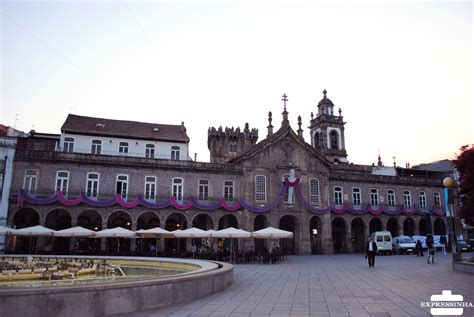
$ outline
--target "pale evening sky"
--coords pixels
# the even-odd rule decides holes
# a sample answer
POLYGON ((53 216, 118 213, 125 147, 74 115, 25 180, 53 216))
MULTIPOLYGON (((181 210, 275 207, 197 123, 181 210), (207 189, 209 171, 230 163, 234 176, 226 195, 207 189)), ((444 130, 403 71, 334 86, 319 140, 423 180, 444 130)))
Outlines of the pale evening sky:
POLYGON ((345 120, 346 146, 350 163, 369 164, 376 161, 379 149, 385 165, 392 165, 392 156, 396 156, 398 165, 415 164, 449 158, 464 144, 474 143, 473 76, 473 7, 471 1, 402 1, 398 2, 314 1, 53 1, 47 2, 3 1, 0 8, 1 30, 1 102, 0 123, 15 126, 20 130, 57 133, 69 112, 82 115, 179 125, 184 120, 190 140, 190 156, 197 152, 199 161, 208 161, 207 130, 209 126, 244 126, 245 122, 259 130, 259 141, 266 137, 267 113, 272 110, 275 129, 280 128, 282 107, 281 95, 287 93, 290 124, 297 130, 297 116, 302 115, 305 141, 310 142, 308 128, 311 112, 317 113, 317 104, 326 88, 336 110, 340 107, 345 120))

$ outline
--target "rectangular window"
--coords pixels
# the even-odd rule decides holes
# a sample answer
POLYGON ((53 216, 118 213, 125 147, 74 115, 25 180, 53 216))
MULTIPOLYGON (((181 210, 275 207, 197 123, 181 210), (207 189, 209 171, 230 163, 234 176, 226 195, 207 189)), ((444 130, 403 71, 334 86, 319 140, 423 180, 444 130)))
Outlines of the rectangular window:
POLYGON ((87 176, 86 193, 87 197, 95 199, 99 198, 98 197, 99 178, 99 174, 95 173, 89 173, 87 176))
POLYGON ((336 186, 338 187, 334 187, 334 203, 337 205, 342 205, 343 203, 343 192, 342 187, 336 186))
MULTIPOLYGON (((289 196, 289 188, 287 185, 285 188, 283 199, 284 202, 288 202, 289 196)), ((285 178, 288 178, 289 180, 289 176, 290 175, 287 174, 283 175, 281 181, 284 182, 285 182, 285 178)))
POLYGON ((230 144, 229 145, 229 152, 232 153, 236 153, 237 151, 237 144, 232 143, 230 144))
POLYGON ((314 179, 310 179, 310 184, 309 182, 310 188, 310 203, 313 204, 319 204, 320 202, 320 192, 319 181, 320 180, 312 178, 314 179))
POLYGON ((155 146, 152 144, 147 144, 145 150, 145 157, 148 158, 154 158, 155 152, 155 146))
POLYGON ((355 206, 360 206, 361 204, 361 192, 360 188, 353 188, 353 194, 352 192, 353 204, 355 206))
POLYGON ((68 187, 68 179, 69 173, 65 171, 59 171, 57 172, 56 181, 56 190, 57 192, 61 192, 65 195, 67 195, 68 187))
POLYGON ((64 144, 63 151, 66 152, 71 152, 71 154, 74 150, 74 138, 68 137, 67 136, 64 140, 64 144))
POLYGON ((233 201, 234 199, 234 183, 231 181, 225 181, 224 184, 224 199, 227 201, 233 201))
POLYGON ((26 170, 25 173, 24 186, 23 188, 27 194, 34 194, 36 193, 37 181, 38 171, 36 170, 26 170))
POLYGON ((433 193, 434 201, 434 206, 439 208, 440 207, 441 207, 440 193, 439 192, 435 192, 433 193))
POLYGON ((410 209, 412 205, 411 200, 411 196, 410 191, 404 191, 404 207, 408 209, 410 209))
POLYGON ((199 195, 199 200, 209 200, 209 181, 207 180, 199 180, 199 189, 198 187, 199 195))
POLYGON ((370 189, 370 201, 372 206, 377 206, 379 205, 378 190, 374 188, 370 189))
POLYGON ((388 205, 392 207, 395 206, 395 191, 390 189, 387 192, 388 205))
POLYGON ((422 209, 426 209, 426 193, 424 191, 420 191, 419 194, 419 200, 420 208, 422 209))
POLYGON ((120 142, 119 145, 119 154, 122 155, 127 155, 128 153, 128 148, 129 150, 128 146, 129 146, 127 142, 120 142))
POLYGON ((147 200, 151 200, 154 201, 156 198, 156 178, 152 176, 149 176, 145 178, 145 197, 143 197, 147 200))
POLYGON ((119 194, 122 198, 126 199, 127 198, 128 190, 128 176, 126 175, 119 175, 117 176, 116 187, 116 194, 119 194))
POLYGON ((178 146, 172 146, 171 149, 171 160, 179 160, 180 158, 180 147, 178 146))
POLYGON ((174 178, 172 182, 172 195, 175 197, 177 201, 182 201, 183 197, 183 179, 179 178, 174 178))
POLYGON ((101 154, 101 144, 102 144, 101 140, 92 140, 91 150, 91 154, 101 154))
POLYGON ((257 175, 255 178, 255 200, 258 201, 266 201, 266 177, 262 175, 257 175))

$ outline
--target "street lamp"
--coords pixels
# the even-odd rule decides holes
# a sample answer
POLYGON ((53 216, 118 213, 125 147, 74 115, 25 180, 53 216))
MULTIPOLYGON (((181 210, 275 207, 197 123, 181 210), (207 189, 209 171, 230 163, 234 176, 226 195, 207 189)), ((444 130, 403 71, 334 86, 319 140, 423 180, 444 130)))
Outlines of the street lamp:
POLYGON ((451 211, 449 205, 449 189, 456 185, 456 181, 451 177, 447 177, 443 179, 444 191, 445 204, 446 214, 448 225, 448 232, 453 260, 456 261, 460 260, 457 251, 456 245, 457 245, 454 222, 454 204, 451 205, 451 211))

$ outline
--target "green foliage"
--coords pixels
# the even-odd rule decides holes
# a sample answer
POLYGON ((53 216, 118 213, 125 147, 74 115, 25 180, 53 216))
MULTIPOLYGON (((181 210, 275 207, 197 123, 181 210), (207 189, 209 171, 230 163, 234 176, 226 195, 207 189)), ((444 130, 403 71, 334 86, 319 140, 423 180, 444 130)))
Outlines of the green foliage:
POLYGON ((466 223, 474 227, 474 145, 470 146, 466 145, 460 148, 461 152, 456 158, 453 162, 460 176, 459 183, 459 197, 460 207, 459 211, 461 218, 463 218, 466 223))

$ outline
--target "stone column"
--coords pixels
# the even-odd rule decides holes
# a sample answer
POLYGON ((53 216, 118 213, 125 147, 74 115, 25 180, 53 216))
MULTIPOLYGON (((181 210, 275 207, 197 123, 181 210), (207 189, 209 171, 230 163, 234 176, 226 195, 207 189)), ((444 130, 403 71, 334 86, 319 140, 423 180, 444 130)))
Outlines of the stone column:
POLYGON ((352 228, 350 224, 348 224, 346 228, 346 237, 345 242, 346 246, 344 252, 351 253, 353 253, 352 236, 352 228))
MULTIPOLYGON (((138 239, 132 238, 130 242, 130 250, 133 254, 136 250, 136 246, 137 240, 138 239)), ((137 222, 132 220, 131 226, 131 230, 134 231, 138 230, 137 229, 137 222)))
POLYGON ((332 236, 331 214, 327 212, 327 214, 323 216, 322 220, 323 234, 322 239, 323 253, 326 254, 333 254, 334 252, 334 248, 332 236))
MULTIPOLYGON (((100 250, 103 252, 106 252, 106 242, 107 238, 101 238, 100 250)), ((108 229, 107 228, 107 221, 103 221, 102 224, 102 230, 108 229)))

